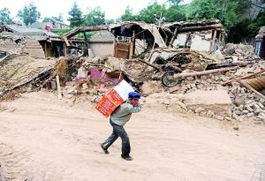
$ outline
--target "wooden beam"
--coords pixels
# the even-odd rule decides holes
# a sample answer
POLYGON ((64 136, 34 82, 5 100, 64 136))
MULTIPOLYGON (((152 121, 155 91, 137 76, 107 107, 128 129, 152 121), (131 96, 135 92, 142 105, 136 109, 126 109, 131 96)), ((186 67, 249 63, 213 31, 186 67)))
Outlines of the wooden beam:
POLYGON ((174 75, 174 79, 183 78, 195 76, 199 76, 211 74, 216 73, 225 72, 238 69, 239 67, 237 66, 235 67, 228 68, 224 68, 213 70, 209 70, 198 72, 186 73, 176 74, 174 75))
POLYGON ((231 82, 237 79, 246 79, 251 77, 262 73, 265 72, 265 69, 262 69, 258 71, 248 75, 242 77, 236 78, 235 77, 231 80, 227 81, 221 85, 225 86, 229 84, 231 84, 231 82))
POLYGON ((178 30, 178 28, 175 28, 173 36, 171 39, 169 44, 168 47, 172 47, 172 45, 177 36, 178 30))
POLYGON ((240 84, 253 92, 260 98, 265 100, 265 96, 253 88, 247 83, 241 80, 237 79, 235 80, 240 83, 240 84))

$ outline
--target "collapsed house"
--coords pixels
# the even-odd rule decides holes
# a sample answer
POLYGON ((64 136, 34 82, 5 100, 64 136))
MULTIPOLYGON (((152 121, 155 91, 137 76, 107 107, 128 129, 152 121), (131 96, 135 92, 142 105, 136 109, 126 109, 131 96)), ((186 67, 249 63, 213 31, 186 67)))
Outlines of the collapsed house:
POLYGON ((1 40, 6 42, 2 43, 3 47, 1 47, 1 50, 13 53, 12 51, 13 47, 20 47, 21 51, 16 53, 20 54, 24 54, 29 55, 34 57, 38 57, 42 58, 47 57, 58 57, 62 55, 63 55, 63 43, 58 35, 49 31, 33 28, 29 28, 21 26, 15 25, 4 25, 6 26, 1 26, 0 31, 1 35, 0 33, 1 40))
POLYGON ((209 21, 187 22, 177 22, 159 25, 151 24, 147 24, 143 22, 136 22, 132 21, 119 23, 110 25, 85 27, 78 28, 71 31, 64 35, 63 38, 68 49, 76 49, 81 51, 84 49, 88 52, 90 49, 90 56, 102 55, 102 52, 96 52, 95 47, 100 47, 108 52, 103 55, 111 55, 110 54, 110 48, 113 48, 112 56, 120 58, 131 58, 142 54, 155 48, 187 48, 191 50, 195 50, 211 52, 218 50, 223 43, 224 35, 224 29, 218 20, 211 20, 209 21), (96 34, 100 35, 93 37, 89 40, 87 32, 94 32, 97 31, 102 31, 96 34), (80 33, 83 34, 83 38, 79 38, 79 42, 77 42, 76 35, 80 33), (108 32, 110 32, 114 35, 112 36, 108 32), (94 44, 98 42, 98 45, 94 44))
MULTIPOLYGON (((213 117, 222 120, 240 119, 245 117, 255 119, 259 121, 265 121, 264 74, 265 67, 261 59, 255 56, 253 47, 241 44, 237 45, 227 44, 222 50, 224 35, 224 30, 219 21, 212 20, 210 21, 186 22, 177 22, 166 24, 156 25, 139 22, 124 22, 107 26, 108 25, 81 27, 73 30, 60 37, 48 37, 42 44, 46 56, 53 56, 54 47, 59 47, 60 54, 68 57, 61 57, 52 68, 42 69, 35 75, 26 80, 26 84, 42 81, 42 86, 54 90, 58 89, 58 95, 71 99, 79 95, 86 95, 91 102, 96 103, 103 94, 110 88, 116 85, 123 79, 127 81, 144 96, 148 96, 156 94, 167 95, 157 100, 169 107, 179 106, 186 111, 205 116, 213 117), (214 100, 219 95, 225 96, 225 101, 206 101, 210 99, 214 100), (186 96, 191 95, 196 102, 186 101, 190 98, 179 98, 180 94, 186 96), (197 102, 198 98, 205 101, 197 102), (59 85, 63 85, 62 90, 59 85)), ((20 85, 16 82, 9 85, 4 83, 8 78, 3 75, 3 84, 6 88, 2 90, 2 94, 20 85)), ((0 52, 0 58, 5 59, 6 54, 0 52)), ((11 77, 16 73, 9 74, 3 73, 11 77)), ((0 68, 4 68, 8 65, 4 65, 0 68)))
POLYGON ((219 49, 223 45, 225 32, 223 27, 221 23, 217 20, 211 20, 207 21, 187 22, 177 22, 162 24, 160 28, 161 35, 162 35, 168 47, 181 48, 188 48, 191 50, 213 52, 219 49))

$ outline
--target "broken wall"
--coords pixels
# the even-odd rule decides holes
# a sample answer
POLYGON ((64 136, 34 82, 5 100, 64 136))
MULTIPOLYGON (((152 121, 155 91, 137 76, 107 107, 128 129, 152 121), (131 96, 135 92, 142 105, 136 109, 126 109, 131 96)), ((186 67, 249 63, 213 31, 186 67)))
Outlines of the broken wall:
POLYGON ((192 50, 203 51, 211 51, 212 32, 213 31, 205 31, 201 32, 194 32, 191 36, 191 45, 190 49, 192 50))
POLYGON ((212 38, 212 31, 200 31, 196 32, 179 33, 177 36, 177 37, 173 43, 173 46, 177 48, 189 47, 191 50, 204 51, 209 51, 211 50, 212 38))
POLYGON ((97 42, 99 43, 95 42, 93 42, 89 44, 91 49, 95 56, 103 56, 101 57, 108 56, 113 56, 114 44, 112 43, 107 43, 97 42))

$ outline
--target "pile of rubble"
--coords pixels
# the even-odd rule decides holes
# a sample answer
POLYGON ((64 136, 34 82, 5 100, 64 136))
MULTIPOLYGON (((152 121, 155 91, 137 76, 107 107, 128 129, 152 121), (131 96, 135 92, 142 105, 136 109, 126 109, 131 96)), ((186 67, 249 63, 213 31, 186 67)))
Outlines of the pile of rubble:
POLYGON ((37 84, 37 83, 41 83, 49 74, 52 70, 54 66, 55 62, 54 60, 49 60, 37 59, 29 56, 15 55, 11 55, 0 62, 0 97, 7 93, 8 92, 15 89, 27 84, 33 81, 37 84))
MULTIPOLYGON (((253 52, 253 48, 243 45, 238 45, 228 44, 224 50, 223 59, 220 59, 213 55, 197 51, 185 49, 157 48, 143 54, 139 58, 127 59, 112 57, 61 57, 57 60, 42 60, 33 58, 29 56, 13 55, 6 58, 0 62, 1 69, 0 76, 0 96, 9 91, 28 84, 51 89, 58 91, 58 98, 63 96, 69 100, 75 100, 80 95, 86 96, 86 100, 95 103, 111 88, 118 84, 123 78, 127 81, 145 96, 147 102, 157 105, 163 105, 172 110, 176 109, 204 116, 211 117, 222 120, 231 120, 235 119, 239 120, 250 119, 265 123, 265 104, 264 93, 265 87, 263 83, 264 79, 265 62, 257 59, 253 52), (236 58, 228 58, 237 56, 237 61, 232 61, 236 58), (242 62, 238 60, 247 60, 242 62)), ((8 52, 14 54, 23 54, 19 48, 14 52, 8 52)))
MULTIPOLYGON (((178 101, 171 97, 166 101, 162 101, 162 103, 168 106, 173 106, 177 104, 185 110, 202 116, 213 117, 222 120, 229 120, 233 119, 240 120, 255 120, 259 123, 265 122, 265 98, 264 94, 265 88, 265 62, 261 62, 254 64, 250 64, 246 67, 231 71, 226 72, 225 74, 219 73, 193 77, 188 77, 179 81, 177 85, 171 88, 165 90, 173 95, 184 95, 181 97, 178 96, 178 101), (196 106, 188 106, 187 97, 192 94, 196 94, 195 98, 196 106), (255 91, 255 86, 257 87, 258 91, 254 92, 244 85, 253 85, 255 91), (225 109, 226 111, 214 108, 219 105, 221 107, 229 105, 229 109, 225 109), (237 80, 252 74, 251 78, 237 82, 237 80), (250 82, 254 76, 254 80, 259 81, 256 85, 250 82), (208 98, 214 101, 210 104, 207 102, 208 98), (225 102, 220 103, 220 99, 225 102), (214 100, 217 96, 218 100, 214 100), (258 74, 254 75, 256 71, 258 74), (230 101, 226 98, 230 98, 230 101), (249 84, 245 83, 249 82, 249 84)), ((154 89, 154 92, 150 91, 150 87, 142 92, 150 94, 160 92, 154 89)), ((151 84, 147 82, 146 84, 151 84)))
MULTIPOLYGON (((265 121, 264 113, 265 101, 253 91, 244 86, 245 84, 238 83, 238 80, 248 81, 249 79, 264 76, 265 62, 261 60, 257 61, 248 61, 245 65, 239 62, 226 64, 223 68, 224 63, 218 64, 219 60, 209 55, 199 52, 184 50, 173 51, 157 49, 153 52, 150 52, 145 55, 148 58, 140 59, 126 59, 111 57, 93 57, 95 58, 85 57, 81 58, 76 61, 76 69, 78 69, 76 76, 72 76, 72 83, 68 83, 63 89, 64 96, 70 99, 80 94, 86 95, 89 101, 96 103, 105 92, 117 84, 123 79, 129 82, 146 97, 146 100, 155 99, 157 104, 165 105, 169 109, 178 109, 204 116, 211 117, 222 120, 234 120, 232 119, 242 120, 247 119, 256 120, 260 122, 265 121), (168 87, 162 84, 161 80, 166 72, 173 72, 173 80, 171 80, 176 82, 174 86, 168 87), (208 65, 222 65, 220 69, 207 70, 208 65)), ((262 92, 261 89, 256 92, 262 92)))
POLYGON ((250 45, 238 44, 227 43, 223 50, 224 55, 230 56, 234 56, 236 58, 240 60, 251 60, 259 57, 254 53, 254 47, 250 45))
POLYGON ((3 32, 1 33, 0 34, 0 49, 1 51, 6 52, 11 55, 28 55, 34 57, 45 58, 45 56, 41 46, 38 41, 30 37, 17 34, 9 32, 3 32))
POLYGON ((238 120, 250 119, 258 121, 264 121, 265 123, 265 99, 262 99, 256 96, 256 94, 245 88, 240 86, 239 84, 232 84, 234 85, 229 88, 229 94, 231 98, 233 101, 232 113, 232 117, 238 120))

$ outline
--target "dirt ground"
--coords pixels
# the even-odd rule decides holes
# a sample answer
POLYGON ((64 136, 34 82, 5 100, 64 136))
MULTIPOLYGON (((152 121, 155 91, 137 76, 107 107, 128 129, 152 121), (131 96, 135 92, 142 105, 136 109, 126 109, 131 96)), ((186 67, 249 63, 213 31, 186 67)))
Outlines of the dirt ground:
POLYGON ((142 112, 135 114, 126 126, 131 141, 133 161, 128 162, 120 158, 120 139, 110 149, 110 155, 105 155, 98 145, 111 133, 111 128, 106 119, 102 116, 88 104, 84 102, 72 106, 63 100, 58 100, 54 94, 47 92, 25 93, 18 100, 0 103, 0 161, 0 180, 35 181, 86 181, 90 180, 111 181, 159 181, 164 180, 169 181, 173 180, 224 181, 242 181, 265 180, 265 129, 264 125, 249 126, 245 125, 239 125, 239 131, 233 130, 230 124, 214 120, 181 113, 176 113, 145 107, 142 112))

